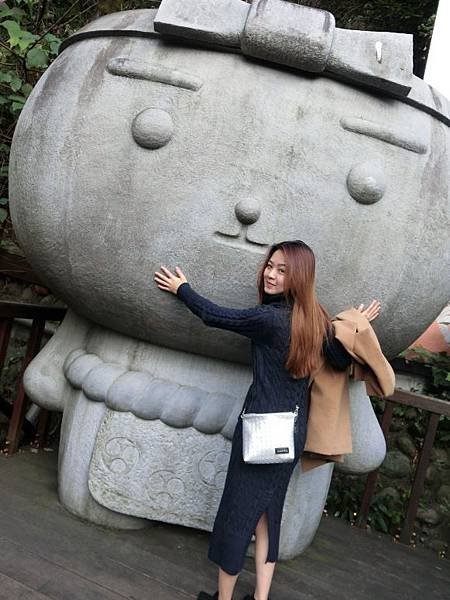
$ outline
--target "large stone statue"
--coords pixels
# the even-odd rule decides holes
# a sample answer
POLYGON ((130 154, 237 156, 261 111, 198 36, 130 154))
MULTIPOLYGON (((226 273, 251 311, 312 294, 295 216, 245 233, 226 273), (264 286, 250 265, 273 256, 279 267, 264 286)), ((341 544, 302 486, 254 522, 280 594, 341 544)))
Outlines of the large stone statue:
MULTIPOLYGON (((73 36, 33 90, 16 126, 11 162, 11 210, 16 233, 35 272, 71 307, 61 327, 24 373, 27 394, 40 406, 64 412, 59 461, 60 501, 73 513, 101 524, 125 528, 142 527, 148 518, 211 530, 227 466, 231 437, 250 379, 248 341, 232 333, 207 328, 178 300, 160 292, 152 279, 160 265, 181 266, 196 290, 221 305, 241 307, 257 304, 256 272, 270 243, 299 237, 312 247, 318 259, 318 296, 332 314, 353 304, 379 298, 384 310, 374 326, 386 355, 393 357, 422 332, 448 300, 448 253, 443 243, 448 234, 449 114, 448 101, 411 73, 412 36, 336 29, 332 14, 276 0, 164 0, 159 11, 137 10, 103 16, 73 36)), ((292 557, 308 546, 320 521, 334 464, 330 463, 303 473, 299 465, 289 485, 281 531, 280 558, 292 557)), ((365 473, 382 463, 386 445, 362 383, 351 383, 353 451, 339 468, 365 473)))

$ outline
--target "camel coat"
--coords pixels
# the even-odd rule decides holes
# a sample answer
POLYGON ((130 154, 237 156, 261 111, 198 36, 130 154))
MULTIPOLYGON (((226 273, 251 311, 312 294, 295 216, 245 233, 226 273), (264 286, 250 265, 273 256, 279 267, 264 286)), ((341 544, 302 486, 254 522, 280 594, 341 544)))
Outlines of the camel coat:
POLYGON ((310 404, 305 447, 300 461, 304 472, 330 461, 343 462, 343 455, 352 452, 352 444, 350 418, 349 376, 356 380, 365 380, 368 395, 386 397, 393 394, 395 385, 395 376, 392 368, 382 353, 377 337, 368 320, 355 307, 339 313, 333 320, 336 338, 340 341, 353 359, 351 367, 344 371, 339 371, 332 368, 325 360, 312 375, 310 381, 310 404))

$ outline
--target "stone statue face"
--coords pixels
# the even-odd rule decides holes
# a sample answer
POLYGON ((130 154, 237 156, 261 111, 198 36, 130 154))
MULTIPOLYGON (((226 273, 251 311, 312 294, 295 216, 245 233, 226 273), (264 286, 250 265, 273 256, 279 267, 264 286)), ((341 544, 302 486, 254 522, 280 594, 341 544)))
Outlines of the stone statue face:
MULTIPOLYGON (((242 307, 257 303, 256 273, 270 244, 287 239, 302 239, 315 250, 318 266, 318 291, 321 302, 333 313, 376 297, 382 302, 382 314, 374 324, 386 354, 398 353, 426 327, 449 297, 447 257, 444 249, 448 222, 448 129, 443 123, 411 106, 322 77, 317 77, 246 59, 241 55, 171 44, 158 39, 100 38, 78 42, 66 49, 39 81, 22 114, 15 135, 11 169, 11 200, 14 223, 19 240, 36 272, 77 312, 104 326, 160 345, 233 360, 245 360, 248 352, 246 341, 230 333, 209 330, 174 297, 160 291, 153 282, 153 273, 161 264, 181 267, 196 291, 223 305, 242 307)), ((130 25, 149 10, 109 15, 107 25, 118 28, 130 25)))

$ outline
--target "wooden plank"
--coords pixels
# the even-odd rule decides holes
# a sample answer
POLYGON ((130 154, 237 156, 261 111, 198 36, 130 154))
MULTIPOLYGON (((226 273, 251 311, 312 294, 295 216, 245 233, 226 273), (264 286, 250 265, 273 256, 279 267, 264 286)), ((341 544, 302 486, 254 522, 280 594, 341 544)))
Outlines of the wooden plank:
POLYGON ((48 426, 50 412, 45 409, 41 409, 40 413, 39 413, 36 431, 34 439, 31 445, 34 449, 42 450, 45 444, 48 426))
POLYGON ((25 303, 10 301, 0 301, 0 318, 29 318, 33 319, 38 318, 48 320, 61 321, 64 317, 68 309, 59 307, 43 306, 39 304, 25 303))
POLYGON ((428 466, 435 437, 440 418, 439 414, 430 414, 424 441, 420 452, 410 496, 406 515, 400 536, 399 541, 405 544, 409 544, 420 498, 423 495, 426 472, 428 466))
POLYGON ((436 414, 450 416, 450 402, 436 398, 415 393, 399 389, 396 389, 393 395, 388 398, 388 400, 404 405, 410 406, 428 411, 436 414))
POLYGON ((0 572, 12 577, 20 573, 21 581, 30 587, 40 591, 52 598, 64 599, 69 598, 76 600, 86 598, 112 599, 134 597, 141 594, 143 598, 151 585, 155 597, 164 600, 181 600, 190 596, 176 588, 176 581, 169 586, 151 578, 142 576, 137 570, 107 559, 88 551, 83 559, 74 560, 74 555, 62 566, 63 559, 55 552, 53 560, 44 555, 43 548, 37 553, 29 548, 19 544, 10 538, 2 537, 0 541, 0 572), (79 571, 79 563, 90 562, 91 570, 96 572, 96 581, 79 571))
POLYGON ((45 285, 37 274, 33 272, 32 268, 25 257, 9 252, 4 249, 0 248, 0 273, 14 278, 41 285, 45 285))
MULTIPOLYGON (((207 560, 208 534, 202 531, 154 522, 148 529, 137 531, 121 531, 105 529, 84 522, 72 516, 59 505, 56 494, 57 453, 32 454, 23 451, 10 458, 0 457, 0 535, 23 548, 34 557, 53 563, 51 569, 67 570, 86 581, 108 589, 127 598, 165 600, 156 590, 176 585, 185 593, 180 598, 195 598, 199 590, 215 591, 217 567, 207 560)), ((422 600, 425 596, 436 600, 447 600, 450 586, 450 572, 447 561, 439 561, 431 551, 395 543, 388 536, 374 531, 367 532, 338 519, 323 518, 313 544, 301 556, 277 564, 270 596, 277 600, 364 600, 375 598, 386 600, 422 600)), ((254 562, 249 557, 238 581, 235 599, 254 590, 254 562)), ((53 588, 42 587, 47 595, 54 592, 53 588)), ((63 588, 69 600, 71 589, 63 588)), ((57 579, 59 585, 64 587, 64 582, 57 579)))
POLYGON ((49 600, 49 596, 43 594, 26 586, 22 583, 12 578, 0 573, 0 600, 49 600))
POLYGON ((3 368, 12 329, 13 319, 9 318, 0 318, 0 375, 3 368))
POLYGON ((45 320, 41 319, 34 319, 32 325, 25 356, 22 362, 16 396, 13 402, 13 408, 5 443, 4 448, 5 454, 12 454, 16 452, 19 446, 22 427, 27 405, 27 400, 23 384, 23 373, 26 368, 33 358, 39 351, 45 327, 45 320))

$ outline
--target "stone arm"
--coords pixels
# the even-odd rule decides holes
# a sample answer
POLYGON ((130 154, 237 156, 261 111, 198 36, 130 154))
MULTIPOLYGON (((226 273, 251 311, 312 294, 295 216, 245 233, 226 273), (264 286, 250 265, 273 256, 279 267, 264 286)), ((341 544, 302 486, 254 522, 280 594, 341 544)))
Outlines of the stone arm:
POLYGON ((267 338, 271 331, 273 326, 273 310, 269 307, 265 305, 258 305, 251 308, 243 309, 239 309, 224 307, 216 304, 205 298, 193 290, 189 283, 185 282, 178 287, 177 291, 177 295, 195 315, 199 317, 207 326, 209 326, 232 331, 252 339, 258 339, 267 338))

